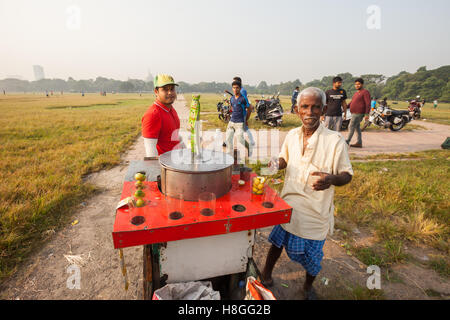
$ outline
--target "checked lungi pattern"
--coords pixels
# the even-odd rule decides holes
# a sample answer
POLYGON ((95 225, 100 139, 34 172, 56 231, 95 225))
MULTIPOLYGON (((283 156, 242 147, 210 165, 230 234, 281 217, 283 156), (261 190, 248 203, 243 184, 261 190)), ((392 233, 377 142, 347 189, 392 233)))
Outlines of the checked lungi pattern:
POLYGON ((268 240, 273 244, 279 248, 284 247, 290 259, 301 264, 310 275, 315 276, 321 271, 321 263, 323 256, 323 247, 326 240, 315 240, 305 239, 294 235, 286 231, 279 225, 278 225, 273 228, 268 240))

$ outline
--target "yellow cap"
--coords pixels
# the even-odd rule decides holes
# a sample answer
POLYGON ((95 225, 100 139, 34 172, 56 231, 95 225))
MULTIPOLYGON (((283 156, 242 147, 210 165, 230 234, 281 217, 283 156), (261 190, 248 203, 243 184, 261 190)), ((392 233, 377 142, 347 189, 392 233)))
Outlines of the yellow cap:
POLYGON ((163 87, 170 84, 178 86, 179 85, 175 83, 173 77, 169 75, 165 74, 159 74, 155 76, 154 81, 154 85, 155 89, 159 87, 163 87))

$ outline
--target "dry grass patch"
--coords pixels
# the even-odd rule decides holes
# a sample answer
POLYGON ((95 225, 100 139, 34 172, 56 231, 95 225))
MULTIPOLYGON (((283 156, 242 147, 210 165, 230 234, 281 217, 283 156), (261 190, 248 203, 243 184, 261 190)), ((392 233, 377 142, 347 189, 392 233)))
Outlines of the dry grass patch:
POLYGON ((120 162, 120 156, 134 141, 141 131, 140 119, 153 100, 151 95, 143 96, 128 94, 101 96, 97 94, 88 94, 84 97, 69 94, 53 96, 49 98, 31 94, 0 97, 0 111, 2 115, 0 119, 0 193, 0 279, 11 274, 32 249, 46 236, 45 231, 56 229, 68 221, 69 214, 74 207, 96 190, 93 186, 83 183, 82 177, 86 174, 116 165, 120 162))

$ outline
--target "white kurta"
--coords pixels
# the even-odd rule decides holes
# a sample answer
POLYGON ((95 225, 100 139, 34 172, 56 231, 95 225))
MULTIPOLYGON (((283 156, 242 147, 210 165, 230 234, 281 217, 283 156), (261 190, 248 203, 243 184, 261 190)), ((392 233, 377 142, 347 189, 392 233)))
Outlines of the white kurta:
POLYGON ((285 159, 287 163, 285 181, 281 196, 293 209, 291 223, 281 225, 283 229, 295 235, 306 239, 317 240, 324 240, 329 232, 333 235, 334 223, 334 186, 322 191, 314 191, 308 182, 308 178, 312 172, 324 172, 332 174, 339 174, 346 171, 353 176, 353 172, 348 153, 348 146, 340 133, 329 130, 321 124, 308 141, 304 155, 302 155, 303 147, 303 132, 301 127, 290 130, 285 139, 279 157, 285 159))

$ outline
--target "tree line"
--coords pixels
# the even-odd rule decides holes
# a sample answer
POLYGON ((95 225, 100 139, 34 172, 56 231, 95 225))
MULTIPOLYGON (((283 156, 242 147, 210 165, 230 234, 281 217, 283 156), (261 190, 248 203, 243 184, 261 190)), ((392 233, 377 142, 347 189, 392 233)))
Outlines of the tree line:
MULTIPOLYGON (((332 79, 336 76, 340 76, 343 80, 343 86, 350 98, 355 91, 353 82, 361 76, 365 82, 365 88, 369 90, 371 96, 380 99, 386 97, 390 100, 406 100, 411 99, 419 95, 428 101, 436 99, 442 102, 450 102, 450 66, 445 66, 432 70, 427 70, 425 66, 419 68, 414 74, 403 71, 396 75, 388 78, 380 74, 365 74, 358 76, 347 73, 326 76, 319 80, 314 80, 304 84, 299 79, 270 85, 265 81, 261 81, 257 86, 244 85, 249 94, 274 94, 278 92, 283 95, 290 95, 297 86, 301 89, 312 86, 326 90, 332 87, 332 79)), ((134 79, 123 81, 98 77, 94 80, 75 80, 70 77, 67 81, 60 79, 44 79, 37 81, 30 81, 14 79, 8 79, 0 80, 0 88, 9 92, 42 92, 46 91, 83 92, 122 92, 126 93, 135 92, 153 92, 153 82, 134 79)), ((230 90, 230 83, 222 82, 203 82, 195 84, 191 84, 184 82, 179 82, 181 92, 216 93, 221 93, 225 90, 230 90)))
POLYGON ((109 79, 102 77, 97 77, 94 81, 93 79, 85 80, 75 80, 70 76, 67 81, 60 79, 43 79, 36 81, 30 81, 14 79, 8 79, 0 80, 0 88, 9 92, 43 92, 47 91, 64 92, 83 92, 87 93, 100 92, 147 92, 145 91, 153 92, 153 82, 148 82, 137 79, 131 79, 124 81, 109 79))

